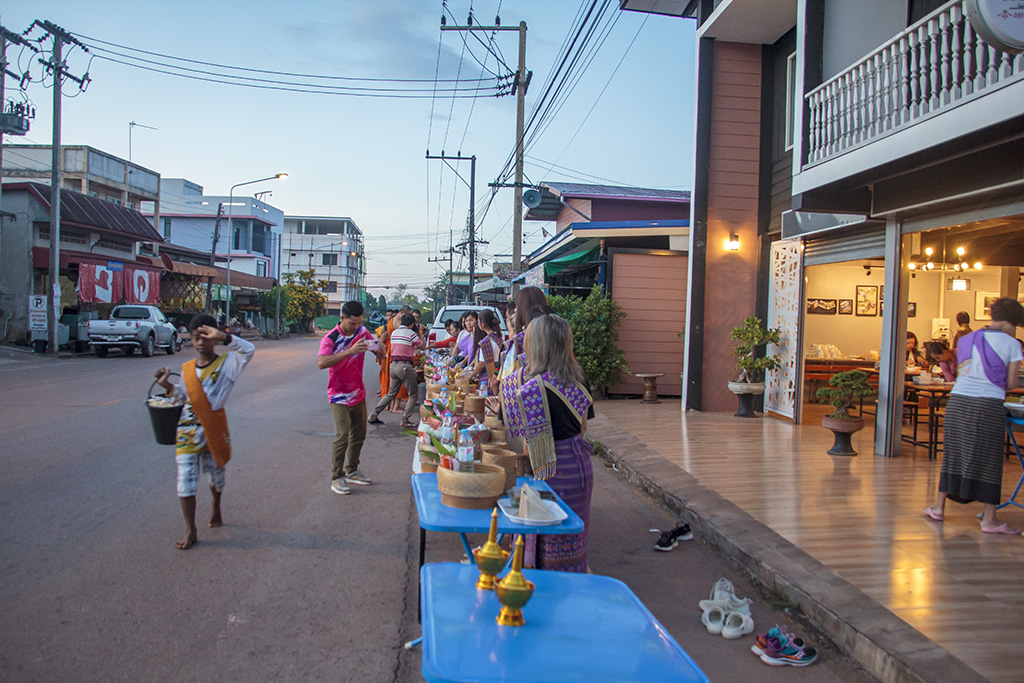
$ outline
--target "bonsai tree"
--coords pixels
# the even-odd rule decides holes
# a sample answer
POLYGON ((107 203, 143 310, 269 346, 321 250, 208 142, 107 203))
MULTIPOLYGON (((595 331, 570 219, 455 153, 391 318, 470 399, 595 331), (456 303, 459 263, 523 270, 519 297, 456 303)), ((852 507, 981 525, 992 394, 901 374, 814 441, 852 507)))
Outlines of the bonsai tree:
POLYGON ((867 374, 860 370, 850 370, 837 373, 829 379, 829 386, 817 389, 816 396, 820 403, 829 403, 835 410, 829 417, 835 419, 852 419, 848 412, 855 398, 863 398, 872 394, 874 390, 867 380, 867 374))
POLYGON ((744 383, 762 382, 765 371, 777 369, 781 364, 780 354, 765 355, 761 357, 755 357, 756 349, 769 343, 780 344, 781 328, 767 329, 763 327, 759 318, 752 316, 746 318, 741 326, 735 327, 731 333, 731 338, 740 341, 733 352, 737 359, 737 366, 741 371, 737 382, 744 383))

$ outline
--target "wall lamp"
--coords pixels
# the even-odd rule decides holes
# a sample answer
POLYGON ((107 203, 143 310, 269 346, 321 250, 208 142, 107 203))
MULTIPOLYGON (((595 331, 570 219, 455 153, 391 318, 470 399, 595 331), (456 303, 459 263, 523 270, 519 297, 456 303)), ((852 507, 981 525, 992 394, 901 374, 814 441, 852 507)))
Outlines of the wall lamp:
POLYGON ((731 233, 725 244, 726 249, 730 251, 738 251, 740 246, 739 239, 738 235, 735 233, 731 233))

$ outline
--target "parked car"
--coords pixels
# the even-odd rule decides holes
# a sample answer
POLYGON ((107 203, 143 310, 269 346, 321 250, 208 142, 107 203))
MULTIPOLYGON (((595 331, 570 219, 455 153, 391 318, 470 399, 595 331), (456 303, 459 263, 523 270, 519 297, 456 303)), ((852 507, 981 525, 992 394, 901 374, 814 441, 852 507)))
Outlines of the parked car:
POLYGON ((492 306, 462 304, 446 306, 441 309, 436 316, 428 331, 428 343, 441 342, 450 337, 445 328, 446 323, 450 320, 459 320, 466 311, 474 311, 477 315, 484 310, 491 310, 499 320, 503 336, 507 334, 504 315, 496 308, 492 306))
POLYGON ((145 358, 151 356, 156 348, 162 348, 170 355, 181 349, 181 343, 175 326, 167 320, 161 311, 155 306, 133 305, 122 305, 114 308, 108 320, 90 320, 88 326, 88 337, 98 357, 105 357, 110 348, 121 348, 126 355, 132 355, 138 347, 145 358))

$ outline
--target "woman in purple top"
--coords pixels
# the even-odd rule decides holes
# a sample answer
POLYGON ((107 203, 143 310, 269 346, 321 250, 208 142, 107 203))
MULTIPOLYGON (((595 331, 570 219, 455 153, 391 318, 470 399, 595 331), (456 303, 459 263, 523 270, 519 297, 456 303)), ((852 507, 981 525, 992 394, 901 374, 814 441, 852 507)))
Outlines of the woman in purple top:
POLYGON ((464 362, 468 359, 472 359, 475 353, 475 346, 474 335, 477 319, 475 312, 468 312, 463 315, 461 320, 463 329, 459 334, 456 344, 457 354, 460 363, 464 362))
POLYGON ((1019 369, 1024 355, 1015 334, 1015 328, 1024 325, 1024 308, 1013 298, 1000 298, 991 305, 992 322, 984 328, 963 336, 958 342, 957 355, 959 362, 957 377, 947 404, 944 426, 943 456, 936 502, 922 511, 929 518, 938 522, 943 522, 946 499, 961 503, 976 501, 984 503, 981 525, 982 533, 1015 535, 1021 533, 995 517, 1002 493, 1003 460, 1005 431, 1005 392, 1016 388, 1019 369))

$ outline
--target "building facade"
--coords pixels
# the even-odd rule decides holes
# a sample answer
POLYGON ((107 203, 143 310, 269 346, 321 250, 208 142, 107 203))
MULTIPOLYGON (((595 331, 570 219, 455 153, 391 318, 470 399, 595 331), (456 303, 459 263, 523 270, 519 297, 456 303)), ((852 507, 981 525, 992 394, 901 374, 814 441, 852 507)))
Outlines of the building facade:
POLYGON ((975 325, 987 319, 986 303, 999 296, 1019 297, 1024 254, 1024 57, 985 40, 992 32, 977 24, 964 0, 789 0, 769 4, 736 0, 692 3, 698 24, 698 91, 688 316, 685 407, 703 410, 732 410, 736 400, 725 387, 733 372, 728 334, 745 316, 754 315, 783 330, 782 369, 768 377, 765 410, 798 422, 810 395, 804 379, 820 356, 878 365, 879 396, 875 435, 876 454, 899 455, 906 337, 910 331, 921 341, 949 338, 957 312, 968 312, 975 325), (734 236, 741 248, 726 249, 734 236))
POLYGON ((317 279, 324 282, 323 293, 327 299, 327 315, 340 315, 341 307, 346 301, 353 300, 364 301, 366 296, 365 283, 365 252, 362 232, 351 218, 343 217, 299 216, 285 216, 282 243, 282 274, 295 273, 301 270, 314 270, 317 279))
MULTIPOLYGON (((61 178, 61 189, 68 189, 141 212, 145 202, 147 213, 154 216, 154 228, 160 207, 161 178, 159 173, 89 146, 73 145, 62 145, 61 178)), ((6 181, 27 180, 49 185, 51 179, 52 149, 51 145, 22 145, 4 144, 3 149, 3 165, 1 175, 6 181)))

